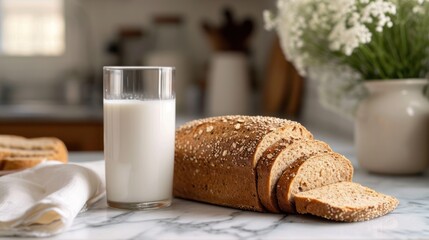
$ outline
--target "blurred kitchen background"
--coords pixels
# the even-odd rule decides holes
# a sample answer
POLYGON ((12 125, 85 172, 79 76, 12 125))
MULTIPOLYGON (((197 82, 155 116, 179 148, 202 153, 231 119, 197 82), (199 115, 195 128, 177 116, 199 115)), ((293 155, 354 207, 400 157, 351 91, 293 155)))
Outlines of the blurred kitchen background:
POLYGON ((178 107, 177 114, 179 122, 203 116, 234 114, 269 115, 298 120, 310 128, 322 128, 352 138, 352 123, 322 108, 317 98, 317 87, 314 83, 299 77, 292 65, 285 61, 274 31, 265 31, 262 16, 263 9, 274 9, 274 1, 245 0, 62 0, 0 0, 0 134, 14 134, 28 137, 55 136, 63 140, 70 150, 84 151, 103 150, 102 103, 102 67, 110 65, 176 65, 176 90, 178 107))

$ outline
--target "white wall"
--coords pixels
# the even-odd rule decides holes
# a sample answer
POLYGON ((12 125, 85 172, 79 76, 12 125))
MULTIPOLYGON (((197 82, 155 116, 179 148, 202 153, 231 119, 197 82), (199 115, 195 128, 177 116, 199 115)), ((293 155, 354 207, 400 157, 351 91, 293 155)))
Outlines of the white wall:
POLYGON ((64 55, 60 56, 41 56, 27 57, 0 55, 0 82, 7 82, 14 85, 24 86, 15 92, 17 99, 26 98, 54 98, 57 94, 57 84, 52 83, 61 81, 65 72, 77 69, 83 72, 88 64, 85 57, 85 49, 81 46, 85 46, 85 42, 79 21, 76 21, 79 12, 74 3, 74 1, 78 2, 80 0, 65 0, 66 31, 66 49, 64 55))
POLYGON ((207 19, 212 22, 217 22, 221 19, 220 11, 225 6, 231 6, 239 17, 250 16, 256 21, 256 28, 252 40, 253 51, 252 56, 252 61, 257 70, 258 78, 261 78, 267 57, 266 53, 269 46, 270 33, 266 32, 263 28, 261 13, 267 6, 269 2, 254 0, 238 0, 234 1, 224 0, 91 0, 65 0, 66 24, 66 51, 63 56, 55 57, 22 57, 0 56, 0 81, 6 81, 25 86, 32 86, 25 89, 20 89, 19 96, 28 98, 32 95, 38 94, 45 98, 53 97, 57 85, 63 78, 64 73, 71 70, 87 71, 90 65, 87 59, 92 59, 92 70, 101 77, 102 66, 112 64, 111 59, 105 52, 106 43, 115 36, 119 27, 128 26, 138 26, 149 28, 153 15, 167 13, 182 14, 186 19, 186 31, 190 54, 195 65, 194 69, 197 76, 201 77, 203 66, 210 53, 210 48, 200 26, 202 20, 207 19), (87 51, 89 46, 92 51, 87 51))
POLYGON ((46 56, 42 57, 38 56, 34 57, 26 57, 14 56, 0 55, 0 78, 20 82, 48 82, 58 78, 63 71, 75 68, 82 68, 86 63, 84 57, 84 51, 82 47, 84 40, 81 33, 81 25, 75 20, 78 12, 73 3, 74 0, 66 0, 65 3, 66 25, 66 50, 63 56, 52 57, 46 56))
POLYGON ((201 29, 201 23, 203 19, 207 19, 212 22, 219 22, 221 18, 221 10, 223 6, 231 6, 239 18, 246 16, 251 16, 256 22, 256 28, 252 40, 252 44, 254 51, 252 57, 260 76, 266 61, 266 53, 269 46, 268 42, 269 34, 263 29, 262 14, 262 10, 266 8, 268 2, 257 0, 237 0, 233 1, 227 0, 149 0, 88 0, 84 2, 85 7, 90 15, 91 27, 95 37, 93 44, 96 48, 96 65, 99 70, 102 65, 109 64, 107 56, 103 51, 103 47, 108 39, 114 37, 118 28, 129 25, 134 26, 143 26, 150 30, 150 25, 153 15, 167 13, 182 14, 186 19, 186 30, 190 56, 195 64, 194 71, 199 74, 210 53, 210 46, 201 29))
MULTIPOLYGON (((240 18, 249 15, 256 21, 256 27, 252 40, 252 61, 257 71, 258 80, 263 81, 267 59, 274 33, 265 31, 263 25, 261 14, 262 10, 268 8, 274 8, 274 1, 248 0, 110 0, 65 0, 66 14, 66 52, 64 56, 58 57, 16 57, 0 56, 0 82, 5 80, 29 87, 21 88, 17 98, 34 98, 52 98, 58 95, 56 87, 63 78, 63 73, 70 70, 86 71, 92 66, 92 70, 101 77, 102 66, 112 64, 111 59, 105 52, 106 43, 115 36, 119 27, 128 26, 139 26, 149 29, 152 17, 157 14, 169 13, 182 14, 186 19, 186 29, 189 51, 194 64, 194 72, 197 77, 201 77, 203 67, 211 53, 209 44, 202 31, 200 24, 203 19, 207 19, 212 22, 218 22, 221 18, 220 12, 223 6, 231 6, 240 18)), ((350 122, 322 108, 319 103, 315 83, 308 80, 302 121, 309 125, 316 125, 344 133, 348 135, 352 135, 352 126, 350 122)))

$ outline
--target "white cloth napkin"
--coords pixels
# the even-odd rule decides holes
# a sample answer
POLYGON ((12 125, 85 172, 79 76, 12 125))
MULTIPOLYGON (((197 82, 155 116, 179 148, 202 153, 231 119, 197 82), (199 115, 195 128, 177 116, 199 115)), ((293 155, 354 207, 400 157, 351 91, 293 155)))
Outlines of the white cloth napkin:
POLYGON ((99 161, 81 164, 63 164, 50 161, 41 164, 33 168, 20 172, 0 177, 0 236, 33 236, 40 237, 49 236, 60 233, 68 229, 79 212, 83 209, 102 198, 105 194, 104 175, 104 161, 99 161))

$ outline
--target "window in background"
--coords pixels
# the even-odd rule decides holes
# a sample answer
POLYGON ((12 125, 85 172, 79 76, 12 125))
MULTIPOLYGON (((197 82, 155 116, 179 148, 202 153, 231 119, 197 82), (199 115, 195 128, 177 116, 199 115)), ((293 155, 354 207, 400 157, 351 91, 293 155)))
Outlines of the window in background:
POLYGON ((0 53, 7 55, 18 55, 22 56, 41 55, 55 56, 63 54, 65 50, 65 25, 63 5, 63 0, 0 0, 0 53))

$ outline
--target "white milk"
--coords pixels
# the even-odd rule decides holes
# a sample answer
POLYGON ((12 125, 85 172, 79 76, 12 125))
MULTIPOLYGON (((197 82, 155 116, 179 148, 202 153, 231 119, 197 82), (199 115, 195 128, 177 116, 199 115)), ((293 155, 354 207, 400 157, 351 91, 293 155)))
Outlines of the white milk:
POLYGON ((175 99, 171 100, 104 100, 104 109, 105 147, 107 198, 110 201, 124 203, 133 203, 168 200, 172 197, 172 190, 174 159, 175 115, 175 99))

